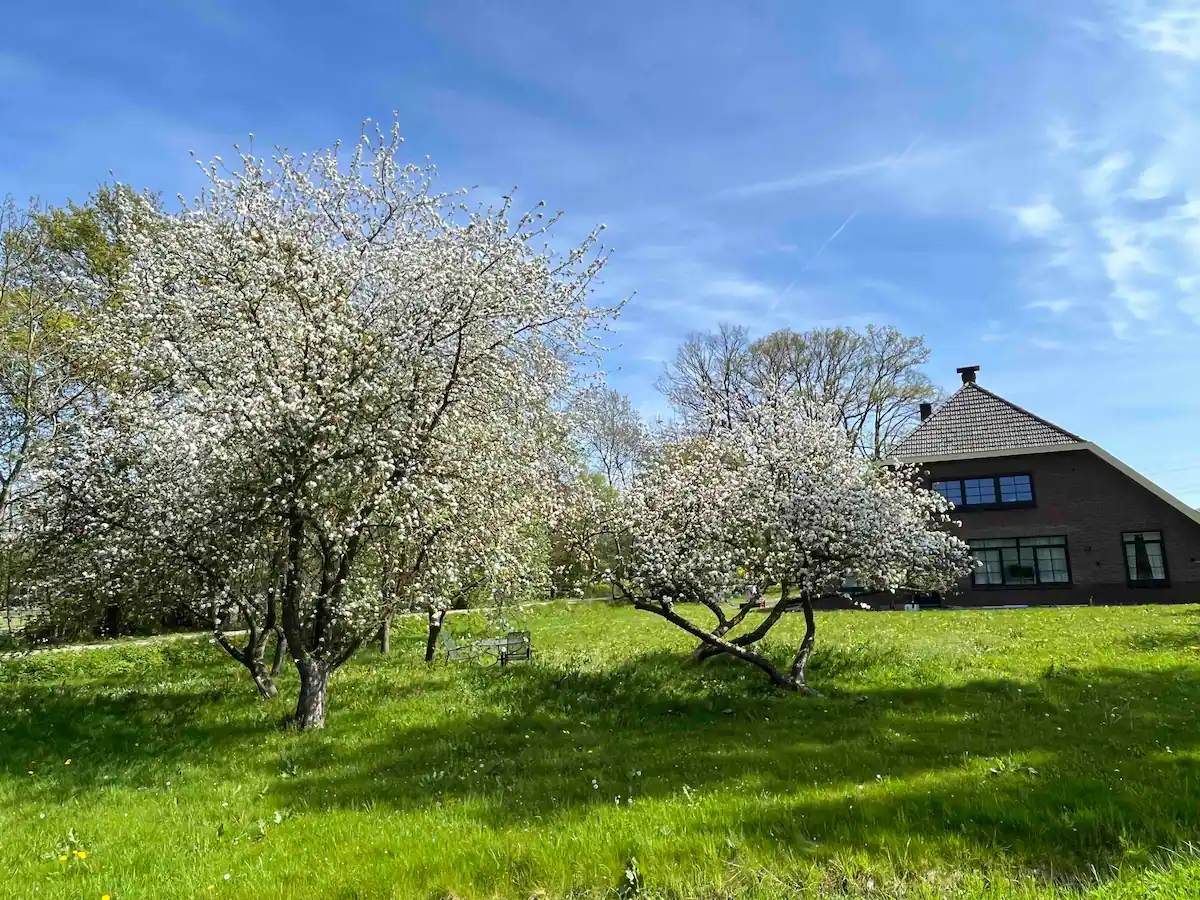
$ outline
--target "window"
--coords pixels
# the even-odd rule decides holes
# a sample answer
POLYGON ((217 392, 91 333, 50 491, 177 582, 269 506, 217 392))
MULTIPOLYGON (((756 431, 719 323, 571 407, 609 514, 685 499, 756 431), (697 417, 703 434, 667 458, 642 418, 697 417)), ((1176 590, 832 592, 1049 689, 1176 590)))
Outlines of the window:
POLYGON ((960 506, 963 504, 962 491, 962 485, 961 481, 942 481, 934 482, 932 486, 934 490, 940 494, 956 506, 960 506))
POLYGON ((1144 531, 1142 532, 1127 532, 1122 534, 1126 570, 1129 583, 1136 586, 1147 586, 1164 585, 1168 583, 1168 577, 1161 531, 1144 531))
POLYGON ((1026 474, 935 481, 931 487, 957 507, 969 508, 1023 506, 1034 506, 1034 496, 1031 476, 1026 474))
POLYGON ((1033 499, 1031 479, 1029 475, 1014 475, 1010 476, 1001 476, 997 479, 1002 503, 1032 503, 1033 499))
POLYGON ((996 503, 996 488, 994 479, 967 479, 963 481, 964 495, 964 505, 972 506, 983 505, 990 505, 996 503))
POLYGON ((1065 585, 1070 583, 1070 572, 1065 536, 997 539, 974 539, 969 541, 972 553, 977 561, 973 579, 974 585, 980 587, 1029 587, 1043 585, 1065 585))

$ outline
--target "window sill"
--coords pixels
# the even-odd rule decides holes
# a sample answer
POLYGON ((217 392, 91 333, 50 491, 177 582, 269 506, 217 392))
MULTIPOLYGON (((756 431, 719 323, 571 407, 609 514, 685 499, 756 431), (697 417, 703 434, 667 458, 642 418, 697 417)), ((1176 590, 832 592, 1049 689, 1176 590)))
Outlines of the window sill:
POLYGON ((1050 583, 1028 584, 1014 585, 1002 584, 998 585, 994 584, 981 585, 972 583, 972 590, 988 591, 1009 590, 1030 590, 1047 589, 1054 590, 1070 588, 1074 586, 1072 582, 1054 582, 1050 583))
POLYGON ((955 513, 962 512, 985 511, 1020 509, 1032 509, 1036 508, 1036 503, 1032 502, 1014 502, 1010 503, 970 504, 955 504, 952 511, 955 513))

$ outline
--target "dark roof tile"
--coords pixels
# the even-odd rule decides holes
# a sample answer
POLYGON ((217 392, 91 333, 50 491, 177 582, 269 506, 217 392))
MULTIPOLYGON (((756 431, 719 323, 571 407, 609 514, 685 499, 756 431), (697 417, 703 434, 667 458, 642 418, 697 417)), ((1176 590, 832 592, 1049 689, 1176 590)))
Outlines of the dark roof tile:
POLYGON ((914 461, 947 454, 1013 450, 1076 443, 1082 439, 971 382, 965 384, 942 404, 892 451, 897 458, 914 461))

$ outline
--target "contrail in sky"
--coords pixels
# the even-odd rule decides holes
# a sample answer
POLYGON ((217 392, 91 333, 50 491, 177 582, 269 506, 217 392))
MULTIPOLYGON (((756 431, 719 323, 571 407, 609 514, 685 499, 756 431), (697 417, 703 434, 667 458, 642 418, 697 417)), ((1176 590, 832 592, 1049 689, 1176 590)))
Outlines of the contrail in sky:
POLYGON ((798 275, 802 274, 812 266, 839 235, 847 228, 860 212, 861 208, 853 211, 839 227, 835 229, 801 271, 798 275))
POLYGON ((832 233, 823 243, 771 305, 771 310, 775 309, 790 292, 797 280, 815 263, 838 236, 847 228, 860 212, 861 208, 853 211, 832 233))
MULTIPOLYGON (((852 212, 832 233, 823 243, 771 305, 773 311, 790 292, 797 280, 814 265, 833 242, 851 223, 861 211, 861 206, 852 212)), ((923 135, 918 134, 904 149, 897 157, 890 161, 889 167, 894 167, 901 163, 920 141, 923 135)))

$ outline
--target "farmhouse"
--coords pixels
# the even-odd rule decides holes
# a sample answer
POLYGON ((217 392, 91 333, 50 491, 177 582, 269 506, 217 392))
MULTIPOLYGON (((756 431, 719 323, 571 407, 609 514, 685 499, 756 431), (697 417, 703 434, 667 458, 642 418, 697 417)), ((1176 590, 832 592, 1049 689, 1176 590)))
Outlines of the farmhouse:
POLYGON ((922 403, 920 424, 894 450, 897 461, 921 466, 931 486, 955 504, 954 515, 978 562, 952 603, 964 605, 1103 604, 1200 601, 1200 514, 1096 445, 982 388, 976 381, 977 365, 958 369, 963 385, 935 410, 922 403))

